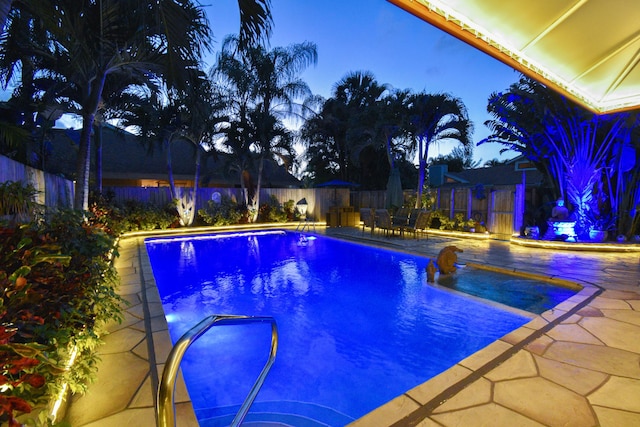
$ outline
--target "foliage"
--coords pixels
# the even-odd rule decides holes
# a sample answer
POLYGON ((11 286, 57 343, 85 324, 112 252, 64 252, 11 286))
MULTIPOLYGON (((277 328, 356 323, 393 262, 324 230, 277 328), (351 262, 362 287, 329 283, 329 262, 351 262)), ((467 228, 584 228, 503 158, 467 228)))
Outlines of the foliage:
POLYGON ((473 162, 473 145, 469 145, 454 147, 450 154, 441 154, 435 158, 430 158, 428 162, 432 165, 448 165, 448 172, 460 172, 467 169, 470 169, 479 167, 479 161, 473 162))
POLYGON ((164 208, 160 208, 154 204, 141 202, 133 200, 126 200, 122 209, 124 226, 123 227, 124 231, 139 231, 137 230, 147 231, 157 229, 168 229, 177 219, 175 205, 171 204, 164 208))
POLYGON ((73 211, 60 211, 46 218, 43 222, 26 224, 16 228, 0 227, 0 322, 2 363, 0 377, 6 389, 2 397, 8 405, 0 405, 0 419, 11 420, 16 411, 27 412, 55 394, 63 380, 69 382, 72 391, 82 391, 95 374, 96 357, 94 351, 100 340, 100 330, 107 321, 120 320, 122 299, 116 294, 117 275, 110 261, 115 239, 99 227, 86 222, 80 213, 73 211), (78 368, 68 372, 64 369, 69 357, 68 350, 74 346, 78 349, 78 368))
MULTIPOLYGON (((31 413, 33 403, 43 402, 46 378, 44 374, 46 374, 45 365, 48 361, 42 350, 45 346, 34 343, 21 344, 10 342, 18 329, 0 325, 0 388, 4 391, 0 399, 0 423, 6 423, 10 426, 17 426, 21 424, 14 418, 17 413, 31 413), (5 394, 5 389, 11 392, 5 394)), ((54 365, 48 364, 49 368, 55 369, 54 365)))
MULTIPOLYGON (((338 178, 345 181, 361 182, 364 189, 374 188, 366 178, 374 174, 369 171, 372 167, 378 169, 382 163, 386 168, 378 183, 381 189, 387 181, 389 173, 389 162, 387 158, 387 141, 391 142, 395 133, 391 126, 382 128, 389 121, 393 121, 391 110, 396 108, 397 104, 383 101, 383 96, 388 92, 388 85, 380 84, 371 72, 361 71, 349 73, 335 84, 331 97, 323 102, 319 112, 307 120, 301 130, 301 137, 307 148, 307 172, 316 183, 338 178)), ((388 150, 393 159, 400 152, 389 146, 388 150)))
POLYGON ((470 145, 473 126, 468 117, 468 113, 464 104, 460 99, 446 93, 434 94, 419 93, 412 96, 409 105, 409 111, 410 123, 407 130, 412 139, 412 152, 418 154, 419 168, 419 173, 417 189, 419 199, 425 186, 426 172, 429 146, 445 141, 456 141, 463 145, 470 145))
POLYGON ((299 219, 299 213, 296 207, 296 202, 291 199, 289 200, 283 204, 283 209, 285 213, 287 216, 287 221, 291 221, 299 219))
POLYGON ((157 229, 167 229, 177 222, 177 217, 175 206, 171 204, 163 208, 160 208, 154 204, 131 200, 125 201, 123 206, 117 206, 108 195, 106 197, 101 195, 98 196, 92 195, 91 201, 89 207, 90 214, 87 219, 91 223, 102 228, 108 234, 115 237, 130 231, 147 231, 157 229))
POLYGON ((609 231, 613 232, 616 228, 616 217, 610 212, 599 211, 597 207, 595 208, 587 208, 584 214, 585 221, 584 222, 587 231, 595 230, 600 231, 609 231))
POLYGON ((38 206, 34 198, 38 192, 31 184, 25 184, 22 182, 7 181, 0 184, 0 216, 10 216, 15 220, 23 220, 28 221, 29 216, 33 215, 35 210, 38 206))
POLYGON ((431 210, 435 203, 435 195, 428 188, 421 195, 421 202, 418 206, 417 202, 417 194, 414 194, 409 197, 407 201, 407 205, 411 207, 419 206, 418 209, 422 209, 431 210))
POLYGON ((231 225, 240 223, 244 217, 246 219, 246 209, 242 207, 233 199, 223 194, 219 203, 209 200, 206 208, 200 209, 198 213, 200 217, 206 224, 216 226, 231 225))
POLYGON ((432 211, 430 227, 437 229, 451 231, 469 231, 473 228, 477 232, 487 231, 485 227, 473 219, 466 219, 462 213, 455 214, 453 220, 441 210, 432 211))
POLYGON ((289 218, 293 218, 293 212, 294 202, 291 200, 287 202, 286 207, 280 204, 280 203, 275 195, 270 195, 269 201, 261 205, 258 216, 258 222, 286 222, 289 218))
MULTIPOLYGON (((195 75, 201 72, 202 57, 211 47, 211 32, 203 7, 194 1, 152 0, 104 0, 99 2, 70 0, 41 0, 37 2, 9 2, 13 8, 7 24, 12 36, 21 36, 23 26, 14 25, 17 18, 27 14, 31 19, 25 27, 39 29, 44 37, 22 37, 32 42, 21 47, 28 55, 17 58, 11 55, 9 63, 0 63, 3 79, 8 78, 20 67, 24 75, 31 75, 31 79, 21 82, 15 93, 34 93, 33 86, 39 87, 38 96, 60 100, 82 115, 82 129, 79 148, 75 207, 79 209, 87 210, 91 129, 103 102, 108 102, 113 96, 131 89, 154 91, 159 82, 179 91, 189 91, 195 75)), ((262 40, 271 30, 270 3, 266 0, 238 0, 240 11, 240 44, 245 45, 262 40)), ((12 47, 5 42, 16 37, 4 37, 0 41, 3 54, 12 47)))

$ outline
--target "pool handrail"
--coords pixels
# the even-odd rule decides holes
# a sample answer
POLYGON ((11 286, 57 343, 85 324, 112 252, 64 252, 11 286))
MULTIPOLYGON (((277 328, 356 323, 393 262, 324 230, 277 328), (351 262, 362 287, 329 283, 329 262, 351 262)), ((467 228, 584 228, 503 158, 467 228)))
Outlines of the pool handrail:
POLYGON ((271 322, 271 341, 269 357, 256 381, 242 404, 238 412, 230 425, 237 426, 241 424, 260 389, 275 360, 278 344, 278 333, 275 318, 267 316, 221 315, 212 315, 205 318, 189 330, 176 342, 167 359, 157 393, 156 406, 156 419, 158 427, 176 427, 174 401, 175 383, 182 359, 189 346, 205 333, 212 327, 218 325, 236 325, 246 323, 258 323, 271 322))

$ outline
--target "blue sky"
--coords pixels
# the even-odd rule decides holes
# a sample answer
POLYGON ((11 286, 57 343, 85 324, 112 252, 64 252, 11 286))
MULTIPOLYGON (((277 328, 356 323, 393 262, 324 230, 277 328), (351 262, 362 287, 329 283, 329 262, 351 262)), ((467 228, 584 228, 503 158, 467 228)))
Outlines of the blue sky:
MULTIPOLYGON (((483 123, 490 118, 486 112, 487 100, 491 92, 506 90, 520 75, 509 67, 384 0, 271 0, 274 26, 270 44, 272 48, 307 41, 316 43, 318 50, 318 64, 305 72, 302 77, 309 85, 313 93, 329 97, 335 83, 352 71, 371 71, 380 83, 386 83, 398 89, 410 89, 415 92, 424 91, 430 93, 447 92, 461 99, 467 107, 475 128, 473 141, 479 141, 490 133, 483 123)), ((237 0, 203 0, 211 26, 216 42, 213 47, 218 48, 225 35, 238 32, 239 18, 237 0)), ((516 153, 499 154, 500 145, 485 144, 474 148, 474 158, 483 162, 494 158, 504 159, 514 157, 516 153)), ((430 147, 429 157, 449 152, 453 146, 430 147)))

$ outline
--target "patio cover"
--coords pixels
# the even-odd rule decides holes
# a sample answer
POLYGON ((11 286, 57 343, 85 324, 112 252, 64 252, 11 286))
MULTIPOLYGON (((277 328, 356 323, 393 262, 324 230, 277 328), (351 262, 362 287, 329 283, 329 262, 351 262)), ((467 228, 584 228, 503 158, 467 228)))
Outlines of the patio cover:
POLYGON ((567 96, 594 111, 600 113, 637 108, 640 104, 640 2, 635 0, 387 0, 398 6, 567 96))

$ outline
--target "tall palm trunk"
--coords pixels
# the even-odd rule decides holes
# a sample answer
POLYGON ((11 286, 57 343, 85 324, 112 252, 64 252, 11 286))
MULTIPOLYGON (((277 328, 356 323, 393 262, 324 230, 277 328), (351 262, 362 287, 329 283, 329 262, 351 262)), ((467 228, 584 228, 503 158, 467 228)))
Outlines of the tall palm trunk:
POLYGON ((174 201, 179 198, 176 190, 173 172, 172 167, 171 142, 171 137, 165 136, 163 141, 163 145, 165 149, 166 155, 166 161, 168 178, 170 189, 170 194, 173 202, 174 201))
POLYGON ((90 139, 91 127, 86 125, 85 123, 92 123, 94 119, 94 114, 83 114, 83 125, 80 136, 76 170, 78 174, 75 184, 74 209, 86 211, 88 208, 88 194, 90 167, 90 139))
POLYGON ((264 165, 264 156, 261 156, 260 158, 258 170, 257 184, 255 192, 252 203, 253 207, 253 213, 251 222, 256 222, 258 218, 259 209, 260 205, 260 198, 261 184, 264 165))
POLYGON ((428 144, 423 143, 425 138, 422 136, 418 136, 419 144, 419 175, 417 192, 417 196, 415 208, 418 209, 422 207, 422 197, 426 176, 426 170, 428 154, 428 144))
POLYGON ((99 106, 99 102, 103 91, 106 74, 102 72, 97 77, 90 86, 90 91, 87 103, 82 115, 83 121, 79 144, 79 149, 77 161, 77 167, 78 175, 76 178, 74 204, 74 209, 84 211, 88 210, 89 181, 90 173, 90 154, 91 132, 99 106))
POLYGON ((103 153, 102 122, 100 119, 95 133, 96 149, 95 157, 96 175, 96 189, 99 194, 102 194, 102 187, 103 171, 102 165, 103 153))

